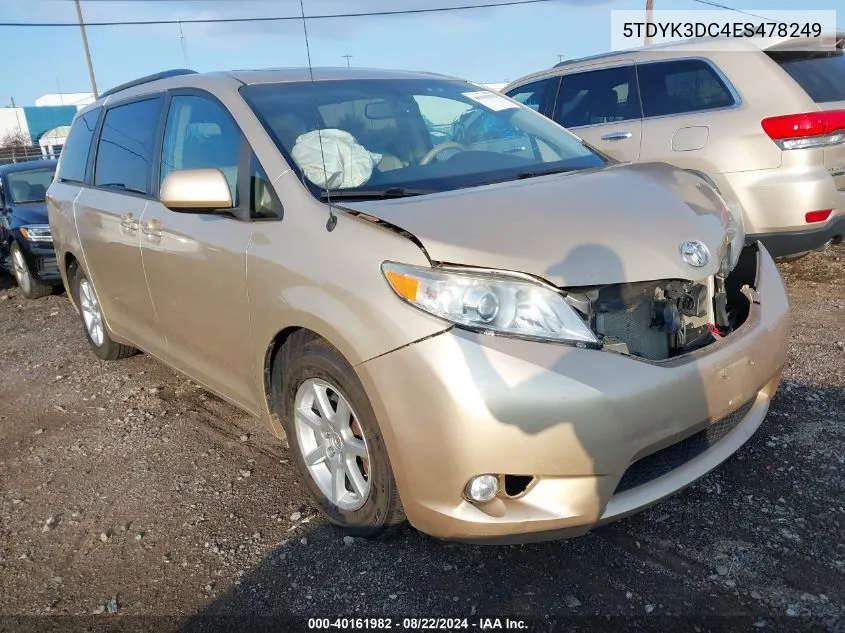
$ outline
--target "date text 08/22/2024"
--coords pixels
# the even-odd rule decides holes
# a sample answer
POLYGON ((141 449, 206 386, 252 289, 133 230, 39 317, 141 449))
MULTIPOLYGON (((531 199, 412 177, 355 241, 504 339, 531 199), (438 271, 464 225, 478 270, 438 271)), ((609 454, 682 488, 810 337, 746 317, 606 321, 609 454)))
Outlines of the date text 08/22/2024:
POLYGON ((466 630, 525 630, 529 627, 524 620, 507 618, 440 618, 436 617, 388 618, 309 618, 307 626, 308 630, 389 630, 393 629, 402 630, 445 630, 449 631, 466 630))

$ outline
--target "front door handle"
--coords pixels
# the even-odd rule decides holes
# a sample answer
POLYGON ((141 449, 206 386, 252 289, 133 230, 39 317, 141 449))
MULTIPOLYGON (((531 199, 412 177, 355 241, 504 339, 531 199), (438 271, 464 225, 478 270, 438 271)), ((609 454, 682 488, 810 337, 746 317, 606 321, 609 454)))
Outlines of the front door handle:
POLYGON ((130 233, 138 230, 139 226, 138 220, 134 219, 134 215, 131 213, 125 213, 121 218, 120 225, 122 230, 127 233, 130 233))
POLYGON ((613 133, 609 133, 601 137, 601 140, 608 141, 615 141, 629 139, 634 135, 630 132, 615 132, 613 133))
POLYGON ((161 237, 162 233, 162 229, 160 221, 155 219, 153 219, 148 222, 142 224, 142 232, 149 238, 154 238, 161 237))

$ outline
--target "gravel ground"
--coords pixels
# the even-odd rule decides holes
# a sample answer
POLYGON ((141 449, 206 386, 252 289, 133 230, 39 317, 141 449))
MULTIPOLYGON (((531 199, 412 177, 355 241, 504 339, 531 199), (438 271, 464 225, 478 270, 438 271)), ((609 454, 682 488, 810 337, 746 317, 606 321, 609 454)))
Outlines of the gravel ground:
POLYGON ((77 317, 62 294, 33 302, 23 300, 7 276, 0 281, 0 631, 70 629, 207 630, 223 623, 227 631, 272 624, 282 630, 305 630, 308 616, 469 617, 469 628, 479 628, 480 617, 526 618, 528 630, 547 630, 565 620, 570 631, 609 628, 608 621, 594 616, 619 616, 611 627, 663 630, 841 630, 845 606, 845 245, 780 266, 788 286, 794 315, 790 357, 781 389, 762 428, 734 458, 688 489, 647 512, 572 540, 525 546, 486 547, 441 543, 409 529, 377 543, 343 538, 317 514, 284 446, 247 416, 144 355, 114 363, 100 362, 89 352, 77 317))

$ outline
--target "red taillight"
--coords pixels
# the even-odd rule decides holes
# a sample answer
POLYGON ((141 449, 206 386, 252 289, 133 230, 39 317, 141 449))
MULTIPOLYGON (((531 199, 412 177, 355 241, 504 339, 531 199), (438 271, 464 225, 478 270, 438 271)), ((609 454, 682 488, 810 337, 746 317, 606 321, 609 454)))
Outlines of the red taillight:
POLYGON ((845 129, 845 110, 832 111, 790 115, 767 118, 762 121, 762 126, 767 135, 774 140, 783 140, 826 135, 845 129))
POLYGON ((823 222, 827 220, 832 214, 832 210, 820 210, 816 211, 812 211, 805 214, 805 219, 807 223, 814 223, 823 222))

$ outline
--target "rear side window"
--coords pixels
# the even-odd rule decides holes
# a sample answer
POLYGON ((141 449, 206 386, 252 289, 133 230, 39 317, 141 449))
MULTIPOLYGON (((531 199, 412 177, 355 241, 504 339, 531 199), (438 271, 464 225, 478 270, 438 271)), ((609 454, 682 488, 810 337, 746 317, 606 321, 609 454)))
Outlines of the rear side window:
POLYGON ((100 108, 89 112, 77 118, 74 122, 67 140, 61 153, 58 174, 59 181, 66 182, 84 183, 85 179, 88 157, 100 112, 100 108))
POLYGON ((641 64, 637 68, 644 116, 649 117, 696 112, 733 106, 736 102, 729 88, 710 64, 702 60, 685 59, 681 60, 641 64))
POLYGON ((640 118, 641 114, 634 66, 623 66, 567 75, 563 77, 554 119, 566 127, 575 127, 617 122, 640 118))
POLYGON ((537 111, 541 110, 548 97, 550 89, 553 89, 559 78, 549 78, 520 86, 507 92, 507 96, 537 111))
POLYGON ((160 114, 162 100, 157 98, 134 102, 112 108, 106 112, 98 144, 94 185, 102 187, 110 187, 149 195, 149 185, 154 143, 160 114))
POLYGON ((845 55, 839 50, 835 52, 770 52, 769 56, 799 84, 816 103, 821 103, 845 100, 845 55))

